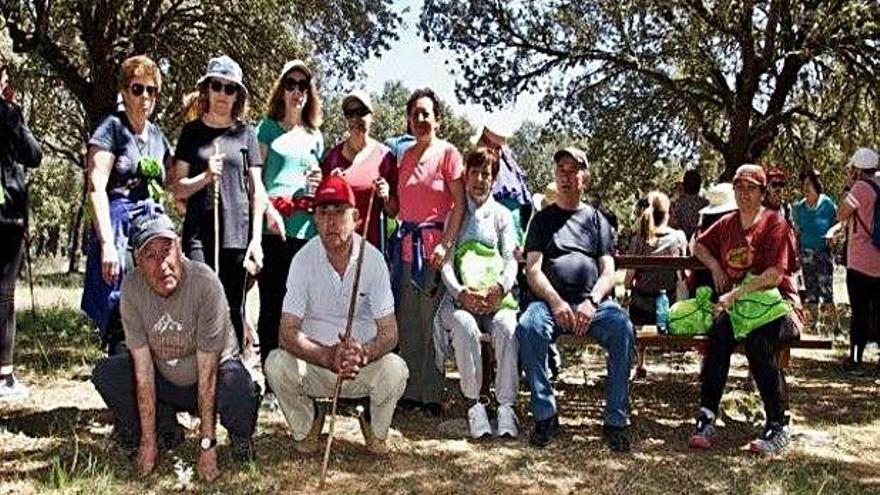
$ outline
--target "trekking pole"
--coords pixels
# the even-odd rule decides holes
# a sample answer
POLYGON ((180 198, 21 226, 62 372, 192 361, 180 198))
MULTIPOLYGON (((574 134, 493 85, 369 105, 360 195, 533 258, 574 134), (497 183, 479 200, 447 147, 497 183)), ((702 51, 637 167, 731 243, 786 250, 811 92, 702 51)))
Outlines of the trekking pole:
MULTIPOLYGON (((219 254, 221 241, 219 237, 220 225, 219 209, 220 203, 220 182, 219 177, 215 177, 213 184, 213 216, 214 238, 213 254, 214 258, 214 265, 215 273, 219 274, 219 254)), ((219 145, 218 141, 214 140, 214 154, 215 156, 220 154, 219 145)))
MULTIPOLYGON (((375 187, 372 188, 364 223, 363 235, 361 241, 350 299, 345 332, 340 343, 347 342, 351 337, 355 308, 366 245, 367 233, 375 192, 375 187)), ((343 380, 341 376, 337 374, 337 379, 332 400, 330 424, 322 465, 319 489, 323 489, 325 485, 326 476, 334 433, 335 424, 337 413, 337 404, 342 385, 343 380)))

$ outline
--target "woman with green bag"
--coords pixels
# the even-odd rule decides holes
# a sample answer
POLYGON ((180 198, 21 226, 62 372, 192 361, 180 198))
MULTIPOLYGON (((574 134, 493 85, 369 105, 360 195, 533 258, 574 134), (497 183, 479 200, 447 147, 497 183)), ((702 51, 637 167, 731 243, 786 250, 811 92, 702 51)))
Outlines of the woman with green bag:
POLYGON ((696 238, 695 255, 711 271, 715 292, 720 295, 714 308, 716 316, 709 335, 710 344, 703 362, 701 377, 701 403, 695 431, 689 440, 689 446, 698 449, 709 448, 715 432, 714 421, 717 416, 730 365, 730 358, 738 343, 744 342, 750 370, 763 401, 767 422, 762 434, 750 444, 751 450, 758 453, 771 454, 782 451, 790 441, 786 411, 787 399, 785 379, 777 361, 778 350, 786 339, 798 336, 801 328, 800 303, 792 274, 797 270, 795 235, 788 223, 779 213, 761 206, 768 182, 763 167, 747 164, 737 169, 733 182, 738 211, 729 213, 696 238), (778 289, 779 300, 754 294, 778 289), (780 309, 779 302, 787 310, 770 314, 765 307, 780 309), (788 311, 789 305, 798 311, 788 311))

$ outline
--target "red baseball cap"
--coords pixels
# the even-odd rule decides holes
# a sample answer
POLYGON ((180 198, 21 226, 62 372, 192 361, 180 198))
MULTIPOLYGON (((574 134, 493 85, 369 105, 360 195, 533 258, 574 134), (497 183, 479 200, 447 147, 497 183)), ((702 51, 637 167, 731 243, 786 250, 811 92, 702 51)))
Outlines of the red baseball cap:
POLYGON ((330 175, 322 180, 315 194, 315 198, 314 205, 317 206, 333 204, 345 204, 352 207, 356 207, 354 193, 351 187, 344 177, 340 175, 330 175))

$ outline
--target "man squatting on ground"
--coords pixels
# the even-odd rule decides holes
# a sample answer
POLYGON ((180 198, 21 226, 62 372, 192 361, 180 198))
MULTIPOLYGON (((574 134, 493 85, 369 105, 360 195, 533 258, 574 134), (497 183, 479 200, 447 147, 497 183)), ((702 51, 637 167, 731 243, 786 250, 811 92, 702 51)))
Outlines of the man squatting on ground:
POLYGON ((93 382, 113 415, 117 438, 124 449, 133 453, 137 449, 137 467, 144 476, 155 468, 160 450, 170 450, 183 441, 183 429, 176 421, 176 412, 185 410, 200 417, 200 448, 196 469, 203 480, 212 481, 219 476, 215 430, 216 412, 229 434, 234 457, 241 461, 253 460, 252 437, 256 424, 260 390, 240 360, 238 346, 222 286, 216 274, 206 265, 183 257, 180 242, 170 218, 159 209, 150 214, 142 215, 133 223, 130 240, 137 269, 124 278, 120 307, 126 345, 130 352, 105 358, 94 369, 93 382))
POLYGON ((391 351, 397 343, 398 337, 389 273, 382 254, 371 244, 366 243, 350 341, 342 341, 361 243, 361 236, 354 233, 358 218, 353 190, 342 176, 332 175, 323 180, 315 195, 315 219, 319 236, 310 240, 293 258, 288 278, 279 332, 279 348, 269 355, 266 362, 266 377, 278 398, 280 406, 292 431, 297 452, 310 453, 321 449, 318 440, 322 422, 316 415, 313 398, 332 397, 338 375, 344 379, 340 394, 342 398, 370 397, 369 424, 362 416, 361 425, 368 450, 380 454, 387 450, 386 439, 396 405, 406 386, 408 372, 405 361, 391 351))

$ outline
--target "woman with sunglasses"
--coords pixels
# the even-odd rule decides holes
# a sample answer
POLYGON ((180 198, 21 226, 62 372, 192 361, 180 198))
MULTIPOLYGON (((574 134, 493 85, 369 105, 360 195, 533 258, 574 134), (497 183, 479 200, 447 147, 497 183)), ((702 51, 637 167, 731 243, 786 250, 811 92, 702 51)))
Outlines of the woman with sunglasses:
MULTIPOLYGON (((261 363, 264 364, 269 353, 278 347, 278 330, 289 268, 294 255, 317 233, 311 210, 311 197, 321 180, 320 161, 324 151, 324 140, 319 128, 322 121, 321 101, 311 71, 302 60, 293 60, 285 64, 273 86, 267 108, 267 114, 259 124, 258 138, 262 156, 266 157, 263 179, 270 199, 269 214, 283 220, 282 236, 275 235, 267 228, 263 230, 264 268, 259 278, 260 309, 257 330, 259 338, 261 363)), ((267 383, 267 391, 263 405, 269 409, 277 408, 277 402, 267 383)))
POLYGON ((188 123, 183 127, 175 155, 174 179, 171 188, 177 200, 187 200, 182 239, 185 253, 190 259, 206 263, 218 272, 229 307, 230 314, 240 349, 243 343, 244 320, 243 315, 246 278, 246 269, 256 275, 263 263, 261 228, 267 201, 261 177, 262 159, 254 127, 243 120, 247 114, 248 92, 243 83, 242 71, 235 61, 224 55, 210 60, 205 74, 197 83, 199 94, 199 118, 188 123), (219 234, 215 240, 213 187, 219 187, 219 234), (214 255, 215 243, 219 243, 219 266, 215 266, 214 255))
POLYGON ((99 125, 89 140, 86 159, 89 200, 93 214, 93 230, 89 242, 85 282, 81 306, 85 313, 95 322, 108 353, 112 355, 124 349, 122 327, 118 307, 122 277, 132 268, 131 258, 128 254, 129 227, 136 217, 151 209, 154 203, 161 203, 164 197, 163 187, 171 162, 171 148, 162 131, 148 119, 154 110, 162 82, 161 73, 156 63, 146 56, 135 56, 125 60, 121 66, 120 81, 121 108, 107 116, 99 125))
POLYGON ((380 247, 383 233, 380 218, 381 211, 391 217, 396 216, 398 211, 397 192, 397 165, 395 157, 391 149, 370 136, 373 119, 373 108, 369 95, 361 91, 353 91, 342 99, 342 109, 348 129, 346 138, 328 151, 322 164, 323 175, 338 174, 344 175, 354 191, 360 219, 369 218, 369 224, 365 231, 359 228, 360 232, 366 232, 368 240, 375 246, 380 247), (367 215, 367 208, 374 188, 379 200, 373 202, 373 210, 367 215))
POLYGON ((407 362, 410 376, 403 398, 398 404, 405 409, 420 408, 432 416, 439 416, 442 412, 441 399, 445 376, 435 363, 435 351, 433 343, 433 319, 439 304, 439 296, 436 290, 427 286, 439 284, 436 277, 457 238, 466 208, 463 159, 460 153, 453 145, 437 136, 442 114, 442 105, 438 96, 429 88, 415 90, 406 104, 408 125, 416 138, 415 144, 404 152, 400 160, 398 192, 400 207, 399 217, 400 223, 392 251, 393 267, 392 285, 396 296, 400 356, 407 362))

